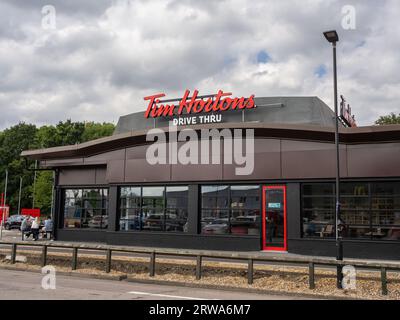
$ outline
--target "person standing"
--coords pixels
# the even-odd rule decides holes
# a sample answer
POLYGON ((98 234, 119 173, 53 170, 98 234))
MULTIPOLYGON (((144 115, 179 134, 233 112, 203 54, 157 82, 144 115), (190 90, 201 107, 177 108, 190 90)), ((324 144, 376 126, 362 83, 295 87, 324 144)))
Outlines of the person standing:
POLYGON ((32 223, 31 230, 33 237, 34 241, 37 241, 39 236, 39 226, 40 222, 39 224, 39 219, 37 216, 32 223))
POLYGON ((46 239, 47 237, 47 233, 52 234, 53 228, 53 223, 51 219, 51 217, 47 217, 47 218, 44 222, 44 228, 43 228, 45 233, 44 236, 46 239))
POLYGON ((23 220, 21 224, 22 240, 24 240, 24 236, 25 234, 26 238, 29 238, 31 233, 31 224, 30 217, 28 216, 26 216, 23 220))

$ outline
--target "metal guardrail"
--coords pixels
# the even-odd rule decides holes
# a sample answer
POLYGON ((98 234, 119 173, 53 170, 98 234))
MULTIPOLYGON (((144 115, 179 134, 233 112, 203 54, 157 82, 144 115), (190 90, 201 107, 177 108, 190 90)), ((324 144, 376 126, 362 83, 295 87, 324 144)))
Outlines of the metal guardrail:
POLYGON ((141 248, 120 246, 104 245, 70 244, 51 242, 18 242, 0 241, 0 245, 11 245, 11 263, 16 264, 17 246, 30 247, 41 247, 41 263, 42 267, 47 265, 48 248, 63 248, 72 250, 71 269, 76 271, 78 263, 78 250, 90 250, 105 251, 106 255, 105 268, 106 273, 111 272, 112 260, 112 252, 140 254, 149 254, 149 277, 155 276, 157 255, 164 256, 187 257, 196 258, 196 267, 195 272, 196 280, 200 280, 202 276, 202 264, 203 258, 213 258, 231 260, 238 260, 247 261, 247 276, 248 284, 253 284, 254 276, 254 264, 258 262, 267 262, 285 264, 295 264, 308 266, 309 289, 315 289, 315 270, 316 266, 322 266, 343 267, 347 265, 364 269, 370 269, 380 271, 381 289, 382 295, 388 295, 388 288, 387 271, 394 271, 400 272, 400 263, 382 263, 371 261, 348 260, 338 261, 332 258, 306 257, 280 257, 274 256, 270 257, 249 253, 230 253, 195 250, 183 250, 163 249, 141 248))

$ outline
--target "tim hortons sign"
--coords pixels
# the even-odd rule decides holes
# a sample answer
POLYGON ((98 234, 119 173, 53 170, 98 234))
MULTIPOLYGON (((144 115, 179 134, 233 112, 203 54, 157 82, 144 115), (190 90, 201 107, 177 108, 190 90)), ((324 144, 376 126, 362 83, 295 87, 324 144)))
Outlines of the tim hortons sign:
POLYGON ((170 117, 177 117, 172 119, 173 125, 184 125, 201 123, 220 122, 222 121, 222 117, 221 112, 229 110, 237 110, 252 109, 256 107, 254 100, 254 95, 252 95, 248 98, 242 97, 231 97, 232 93, 223 92, 221 89, 216 94, 204 96, 198 96, 198 90, 194 90, 192 96, 189 98, 190 91, 186 90, 182 98, 163 101, 159 99, 167 96, 163 93, 161 93, 145 97, 144 98, 145 101, 149 101, 145 114, 145 118, 170 117), (170 102, 177 102, 175 104, 170 102))

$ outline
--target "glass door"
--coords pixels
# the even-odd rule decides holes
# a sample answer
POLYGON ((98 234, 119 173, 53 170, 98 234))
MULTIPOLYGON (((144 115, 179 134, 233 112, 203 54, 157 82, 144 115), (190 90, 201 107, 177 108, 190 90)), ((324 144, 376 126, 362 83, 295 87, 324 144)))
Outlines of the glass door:
POLYGON ((263 229, 262 233, 263 237, 263 250, 282 251, 287 251, 287 237, 286 214, 286 186, 263 186, 263 229))

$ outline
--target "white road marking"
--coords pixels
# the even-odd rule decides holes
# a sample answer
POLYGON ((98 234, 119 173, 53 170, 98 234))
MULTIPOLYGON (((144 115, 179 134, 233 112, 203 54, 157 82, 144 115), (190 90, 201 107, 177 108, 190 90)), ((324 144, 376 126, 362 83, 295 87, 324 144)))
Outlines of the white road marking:
POLYGON ((130 291, 129 294, 144 295, 151 296, 162 297, 178 299, 197 300, 220 300, 218 299, 208 299, 195 297, 181 296, 172 295, 162 294, 153 293, 136 291, 130 291))

